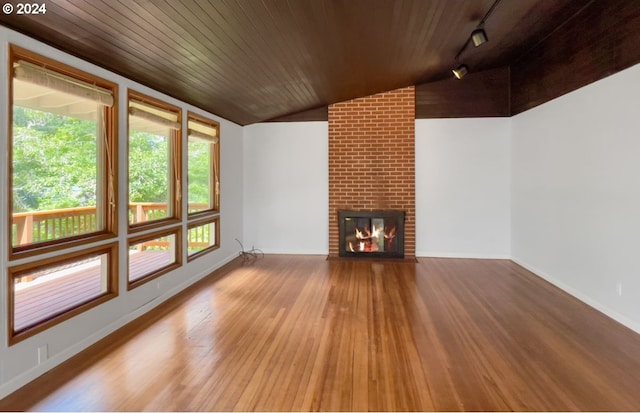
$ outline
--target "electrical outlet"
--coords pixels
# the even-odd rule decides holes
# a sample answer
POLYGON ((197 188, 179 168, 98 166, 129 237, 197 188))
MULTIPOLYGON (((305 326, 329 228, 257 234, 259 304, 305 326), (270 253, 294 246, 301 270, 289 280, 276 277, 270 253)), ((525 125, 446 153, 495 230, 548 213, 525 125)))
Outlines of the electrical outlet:
POLYGON ((38 364, 40 364, 47 360, 48 358, 48 346, 49 345, 45 344, 39 347, 38 348, 38 364))
POLYGON ((622 296, 622 283, 620 282, 619 281, 616 285, 616 289, 618 296, 622 296))

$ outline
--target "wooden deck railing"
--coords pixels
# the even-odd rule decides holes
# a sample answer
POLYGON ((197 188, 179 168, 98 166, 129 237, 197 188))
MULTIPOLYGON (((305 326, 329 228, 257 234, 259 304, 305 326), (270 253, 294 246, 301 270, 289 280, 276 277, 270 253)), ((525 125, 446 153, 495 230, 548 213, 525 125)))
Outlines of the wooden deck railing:
MULTIPOLYGON (((96 231, 98 227, 96 208, 91 206, 41 211, 13 213, 12 232, 12 245, 16 246, 58 239, 70 236, 84 234, 96 231)), ((135 223, 144 222, 162 218, 167 215, 167 203, 138 202, 129 204, 129 221, 135 223)), ((209 245, 208 231, 189 231, 187 243, 189 247, 205 247, 209 245)), ((160 240, 156 240, 143 244, 143 248, 156 247, 164 248, 169 246, 168 238, 160 240)), ((189 205, 189 212, 205 209, 207 204, 193 203, 189 205)))
POLYGON ((13 245, 22 245, 70 236, 95 231, 97 227, 95 207, 79 207, 75 208, 18 213, 13 214, 13 245))

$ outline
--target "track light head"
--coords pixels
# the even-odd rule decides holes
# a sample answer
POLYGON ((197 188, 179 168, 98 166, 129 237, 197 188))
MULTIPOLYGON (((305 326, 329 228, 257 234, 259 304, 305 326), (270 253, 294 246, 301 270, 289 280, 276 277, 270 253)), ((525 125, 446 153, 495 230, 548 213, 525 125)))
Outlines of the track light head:
POLYGON ((471 37, 473 43, 475 47, 477 47, 487 42, 488 38, 485 31, 482 28, 478 28, 472 32, 471 37))
POLYGON ((452 72, 457 79, 461 79, 468 73, 468 69, 467 65, 463 64, 459 64, 456 68, 452 70, 452 72))

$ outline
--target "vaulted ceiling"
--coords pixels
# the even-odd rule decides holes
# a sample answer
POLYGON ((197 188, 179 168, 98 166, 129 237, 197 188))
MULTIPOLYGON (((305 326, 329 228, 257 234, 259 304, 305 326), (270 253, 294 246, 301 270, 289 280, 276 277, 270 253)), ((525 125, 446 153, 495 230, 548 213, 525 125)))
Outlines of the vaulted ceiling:
POLYGON ((0 15, 0 23, 72 54, 241 125, 258 122, 392 89, 441 80, 451 76, 450 69, 456 65, 456 54, 474 72, 509 66, 591 2, 569 0, 222 0, 46 0, 46 15, 0 15), (477 48, 470 44, 462 50, 471 33, 493 7, 484 25, 489 42, 477 48))

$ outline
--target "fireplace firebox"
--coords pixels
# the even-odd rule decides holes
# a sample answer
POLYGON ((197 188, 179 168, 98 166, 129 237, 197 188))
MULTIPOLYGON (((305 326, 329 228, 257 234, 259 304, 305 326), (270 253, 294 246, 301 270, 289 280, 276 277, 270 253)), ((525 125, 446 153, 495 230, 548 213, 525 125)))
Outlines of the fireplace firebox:
POLYGON ((394 210, 366 211, 338 210, 339 228, 339 257, 371 257, 404 258, 404 227, 405 215, 404 211, 394 210))

